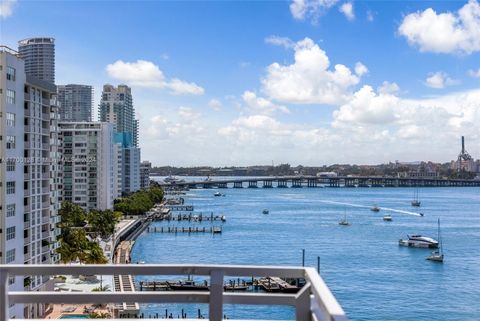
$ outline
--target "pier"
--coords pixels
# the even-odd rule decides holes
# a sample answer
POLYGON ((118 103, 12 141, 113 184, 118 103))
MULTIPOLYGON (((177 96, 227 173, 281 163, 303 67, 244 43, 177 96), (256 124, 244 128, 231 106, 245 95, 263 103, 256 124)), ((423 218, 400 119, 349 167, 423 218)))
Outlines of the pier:
POLYGON ((167 208, 173 211, 192 211, 194 210, 194 206, 192 205, 168 205, 167 203, 166 208, 167 208))
POLYGON ((283 176, 281 177, 262 177, 254 178, 250 177, 242 178, 223 179, 203 181, 199 181, 167 183, 159 184, 164 187, 169 188, 187 188, 191 189, 202 188, 254 188, 285 188, 289 187, 294 188, 301 188, 306 187, 310 188, 327 187, 356 187, 360 188, 375 187, 480 187, 480 180, 431 178, 410 178, 388 177, 366 176, 346 176, 328 177, 306 176, 283 176))
POLYGON ((201 223, 202 222, 226 222, 226 217, 223 215, 213 215, 213 213, 207 214, 200 213, 196 214, 188 213, 190 214, 179 214, 175 215, 168 213, 169 214, 159 215, 155 216, 154 221, 180 221, 197 222, 201 223))
POLYGON ((223 232, 223 230, 221 226, 215 227, 200 227, 196 226, 184 227, 179 227, 177 226, 173 227, 165 226, 167 227, 160 226, 157 226, 153 227, 149 227, 147 228, 147 232, 152 233, 206 233, 219 234, 223 232))

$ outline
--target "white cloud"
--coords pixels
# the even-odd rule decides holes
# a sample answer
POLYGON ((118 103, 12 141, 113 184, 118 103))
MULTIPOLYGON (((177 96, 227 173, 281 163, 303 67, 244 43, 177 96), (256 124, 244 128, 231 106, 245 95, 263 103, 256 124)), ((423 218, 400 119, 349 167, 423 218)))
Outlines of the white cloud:
POLYGON ((247 105, 250 109, 256 113, 267 115, 272 114, 275 112, 290 113, 289 109, 285 106, 281 105, 277 105, 273 103, 269 100, 258 96, 254 92, 250 91, 245 91, 242 97, 243 100, 247 105))
POLYGON ((480 6, 476 0, 471 0, 455 13, 449 12, 437 14, 431 7, 421 12, 412 13, 405 16, 398 30, 399 34, 407 38, 409 44, 419 47, 420 51, 425 52, 470 54, 480 50, 480 6))
POLYGON ((436 73, 432 73, 426 78, 425 83, 425 85, 432 88, 441 89, 446 87, 447 86, 458 84, 458 80, 451 79, 446 73, 442 72, 434 72, 436 73))
POLYGON ((359 76, 361 76, 367 73, 368 73, 368 69, 363 63, 359 62, 357 62, 355 66, 355 73, 359 76))
POLYGON ((194 109, 190 107, 180 106, 178 109, 178 113, 181 118, 191 120, 199 118, 201 115, 200 113, 193 110, 194 109))
POLYGON ((317 22, 320 15, 326 10, 330 8, 336 4, 339 0, 293 0, 290 6, 290 11, 292 15, 295 19, 300 20, 310 19, 313 23, 317 22))
POLYGON ((395 96, 390 94, 376 94, 371 86, 366 85, 356 92, 351 100, 347 103, 341 106, 340 109, 333 113, 334 119, 334 126, 345 123, 378 124, 384 124, 392 122, 398 117, 395 113, 395 107, 398 103, 399 99, 395 96))
POLYGON ((366 17, 367 21, 372 22, 374 21, 374 16, 375 16, 374 12, 373 12, 370 10, 368 10, 366 14, 366 17))
POLYGON ((208 106, 212 108, 213 110, 218 111, 222 108, 222 104, 221 101, 215 98, 213 98, 208 102, 208 106))
POLYGON ((343 3, 339 8, 339 11, 343 13, 347 19, 351 21, 355 19, 355 15, 353 9, 353 3, 351 2, 345 2, 347 3, 343 3))
POLYGON ((268 44, 270 44, 278 46, 282 46, 286 48, 292 48, 295 46, 295 42, 294 42, 290 39, 287 37, 283 37, 272 35, 265 38, 265 42, 268 44))
POLYGON ((330 68, 330 62, 325 52, 309 38, 305 38, 294 45, 294 63, 290 65, 283 65, 279 63, 274 63, 267 67, 267 74, 262 80, 263 91, 271 98, 280 101, 290 103, 311 104, 315 103, 322 104, 338 104, 344 101, 350 96, 352 87, 359 83, 359 77, 351 72, 349 68, 344 65, 340 64, 335 65, 332 71, 330 68))
POLYGON ((0 18, 5 18, 12 15, 13 14, 13 10, 16 4, 17 0, 1 0, 0 3, 0 18))
POLYGON ((469 76, 473 77, 474 78, 480 78, 480 69, 476 70, 469 70, 468 72, 469 76))
POLYGON ((184 94, 201 95, 204 93, 204 89, 193 82, 189 83, 176 78, 168 80, 158 66, 149 61, 142 60, 138 60, 135 62, 125 62, 121 60, 117 60, 117 61, 106 66, 106 70, 109 76, 117 80, 123 81, 132 86, 143 87, 147 88, 168 89, 174 94, 184 94))
POLYGON ((393 83, 386 81, 384 81, 382 85, 378 88, 378 92, 381 94, 394 94, 398 92, 399 92, 400 88, 394 81, 393 83))

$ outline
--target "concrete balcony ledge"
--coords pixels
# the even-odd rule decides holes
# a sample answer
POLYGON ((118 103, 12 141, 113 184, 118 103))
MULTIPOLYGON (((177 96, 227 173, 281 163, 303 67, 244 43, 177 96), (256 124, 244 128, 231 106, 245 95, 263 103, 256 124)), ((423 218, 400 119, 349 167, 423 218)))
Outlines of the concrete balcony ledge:
POLYGON ((174 265, 113 265, 108 265, 0 265, 0 320, 9 320, 8 309, 9 304, 33 304, 40 303, 61 304, 118 303, 130 302, 141 303, 182 303, 187 304, 204 303, 209 305, 209 315, 207 320, 214 321, 221 321, 223 317, 223 304, 252 305, 283 305, 295 307, 295 321, 348 321, 346 315, 327 286, 314 268, 265 266, 219 265, 190 265, 186 264, 174 265), (54 292, 50 291, 30 292, 8 292, 8 280, 10 276, 24 276, 26 275, 110 275, 119 276, 152 275, 156 276, 167 275, 192 275, 208 277, 210 286, 208 291, 170 291, 148 292, 123 291, 119 292, 54 292), (225 277, 253 277, 261 277, 273 276, 287 278, 305 278, 305 285, 296 293, 278 293, 248 292, 244 293, 236 292, 224 292, 225 277))

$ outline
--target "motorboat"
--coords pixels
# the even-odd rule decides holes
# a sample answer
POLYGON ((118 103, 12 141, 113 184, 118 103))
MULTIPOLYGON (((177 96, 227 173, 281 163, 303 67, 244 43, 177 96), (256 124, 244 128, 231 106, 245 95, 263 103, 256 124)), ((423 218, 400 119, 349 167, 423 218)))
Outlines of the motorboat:
POLYGON ((439 242, 436 240, 430 237, 424 236, 418 234, 415 234, 411 235, 407 235, 408 239, 400 239, 399 241, 399 245, 404 246, 422 248, 438 248, 439 242))
POLYGON ((222 196, 222 193, 218 192, 215 192, 214 195, 215 197, 219 197, 222 196))
POLYGON ((207 282, 205 281, 202 283, 197 283, 192 280, 183 280, 185 281, 180 281, 173 283, 166 282, 171 290, 178 291, 208 291, 209 289, 207 282))
POLYGON ((387 214, 383 216, 383 220, 386 221, 392 221, 392 216, 389 214, 387 214))
POLYGON ((379 212, 380 210, 380 208, 378 206, 374 205, 371 209, 371 211, 375 212, 379 212))
POLYGON ((267 209, 265 209, 261 212, 264 214, 269 214, 269 210, 267 209))

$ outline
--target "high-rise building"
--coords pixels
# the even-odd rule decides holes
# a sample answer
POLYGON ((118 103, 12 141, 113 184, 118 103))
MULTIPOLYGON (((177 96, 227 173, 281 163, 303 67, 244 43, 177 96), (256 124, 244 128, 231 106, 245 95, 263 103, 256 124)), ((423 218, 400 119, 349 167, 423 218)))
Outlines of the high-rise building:
POLYGON ((63 122, 59 123, 62 160, 62 189, 61 201, 68 201, 77 204, 88 211, 94 209, 104 210, 113 208, 113 201, 116 196, 116 192, 114 184, 114 170, 117 166, 114 164, 117 160, 114 150, 113 127, 111 123, 93 122, 63 122))
POLYGON ((40 37, 36 38, 30 38, 19 41, 19 52, 25 63, 25 73, 38 79, 46 81, 53 84, 55 83, 55 39, 48 37, 40 37))
POLYGON ((119 156, 119 173, 117 173, 115 181, 117 186, 121 186, 121 193, 128 193, 136 191, 140 189, 140 150, 138 147, 138 122, 135 118, 131 89, 125 85, 120 85, 116 87, 106 84, 103 88, 102 96, 99 108, 99 120, 103 122, 109 122, 113 124, 115 133, 115 142, 117 145, 117 156, 119 156))
POLYGON ((131 88, 125 85, 120 85, 117 87, 107 84, 103 86, 102 98, 99 107, 99 120, 103 122, 109 122, 114 124, 115 133, 123 133, 124 135, 123 139, 128 146, 138 146, 138 120, 135 119, 135 111, 133 105, 133 101, 131 92, 131 88))
POLYGON ((57 86, 58 94, 58 100, 60 104, 60 121, 84 122, 88 122, 92 121, 93 95, 93 87, 88 85, 70 84, 66 85, 61 85, 57 86))
POLYGON ((150 183, 150 179, 151 163, 148 161, 142 161, 140 165, 140 188, 142 189, 146 189, 149 187, 150 183))
MULTIPOLYGON (((46 264, 58 262, 58 256, 54 253, 58 247, 57 236, 61 233, 56 226, 59 221, 58 212, 58 170, 56 161, 58 157, 58 139, 57 135, 58 107, 56 100, 56 87, 51 83, 37 79, 25 74, 23 61, 18 53, 3 46, 0 50, 0 87, 1 91, 0 108, 1 113, 0 124, 1 139, 0 152, 1 163, 0 180, 2 184, 0 191, 0 230, 0 264, 46 264)), ((43 275, 19 279, 12 278, 9 283, 12 288, 31 291, 44 290, 53 290, 53 280, 43 275)), ((10 307, 11 318, 42 318, 49 307, 45 304, 23 305, 17 304, 10 307)))

